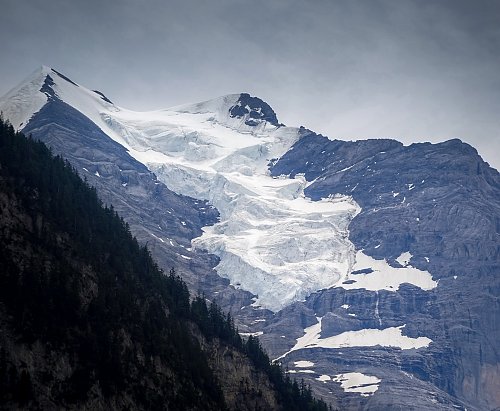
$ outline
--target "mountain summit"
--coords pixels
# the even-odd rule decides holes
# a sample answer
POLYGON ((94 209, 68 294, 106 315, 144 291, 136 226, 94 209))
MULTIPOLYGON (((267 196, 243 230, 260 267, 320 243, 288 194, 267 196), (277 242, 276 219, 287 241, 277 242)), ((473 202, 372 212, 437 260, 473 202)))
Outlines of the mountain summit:
POLYGON ((253 97, 246 93, 239 94, 231 94, 214 99, 194 104, 189 104, 173 107, 168 110, 173 111, 184 113, 200 114, 207 113, 212 113, 217 116, 217 120, 223 123, 233 122, 236 125, 235 120, 239 120, 240 125, 243 124, 253 127, 266 123, 277 127, 284 125, 279 123, 275 112, 266 102, 257 97, 253 97))

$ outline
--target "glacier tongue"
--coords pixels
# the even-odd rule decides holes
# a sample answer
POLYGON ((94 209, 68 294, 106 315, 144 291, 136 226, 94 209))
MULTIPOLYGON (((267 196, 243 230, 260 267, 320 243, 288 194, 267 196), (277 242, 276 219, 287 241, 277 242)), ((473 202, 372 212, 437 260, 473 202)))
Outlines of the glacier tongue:
POLYGON ((294 301, 302 300, 312 292, 335 285, 349 274, 356 258, 354 248, 348 237, 348 224, 360 209, 350 197, 337 197, 314 202, 304 196, 305 179, 300 176, 294 179, 270 177, 267 172, 268 163, 288 150, 299 137, 299 129, 261 124, 251 131, 248 126, 220 120, 222 115, 198 106, 196 112, 170 111, 147 113, 116 112, 108 114, 107 123, 122 136, 126 135, 131 154, 149 167, 171 189, 182 194, 209 200, 219 211, 221 216, 218 224, 204 228, 204 234, 193 241, 193 246, 219 256, 221 261, 216 268, 220 275, 229 279, 235 287, 240 287, 257 295, 256 305, 276 311, 294 301))
POLYGON ((194 246, 206 249, 222 258, 216 270, 222 275, 231 279, 232 283, 258 295, 257 304, 275 311, 295 300, 300 300, 316 290, 332 286, 347 275, 353 262, 353 249, 347 237, 347 227, 356 210, 356 205, 347 198, 314 203, 302 196, 304 182, 285 180, 274 181, 270 178, 262 175, 243 176, 237 173, 223 176, 229 184, 214 186, 216 190, 221 187, 225 190, 220 196, 213 195, 213 204, 226 212, 221 215, 221 222, 214 226, 205 228, 204 234, 193 241, 194 246))

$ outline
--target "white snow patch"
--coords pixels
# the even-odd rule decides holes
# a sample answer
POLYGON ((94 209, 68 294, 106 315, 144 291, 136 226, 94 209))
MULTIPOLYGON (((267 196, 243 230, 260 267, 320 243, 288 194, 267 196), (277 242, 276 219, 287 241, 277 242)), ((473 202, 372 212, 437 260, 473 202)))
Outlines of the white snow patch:
POLYGON ((166 242, 161 238, 152 233, 150 234, 161 242, 164 243, 166 242))
POLYGON ((283 358, 291 352, 303 349, 322 348, 333 348, 331 349, 350 347, 365 347, 372 346, 393 347, 402 349, 402 350, 423 348, 428 346, 433 341, 426 337, 420 337, 414 338, 402 335, 402 331, 405 325, 397 327, 391 327, 383 329, 365 329, 354 331, 347 331, 340 334, 324 338, 321 338, 322 317, 316 317, 318 322, 311 326, 304 329, 304 335, 296 340, 296 344, 288 352, 277 358, 277 360, 283 358))
POLYGON ((98 171, 96 171, 95 174, 97 177, 101 177, 98 171))
POLYGON ((381 380, 375 376, 371 376, 367 375, 357 372, 350 372, 352 373, 347 373, 335 375, 331 380, 340 383, 342 388, 345 392, 351 392, 358 393, 362 396, 367 396, 372 395, 378 390, 381 380))
POLYGON ((411 259, 413 257, 411 253, 409 252, 404 252, 397 258, 396 259, 397 262, 404 267, 408 266, 411 259))
POLYGON ((294 361, 295 367, 300 368, 305 368, 312 367, 316 364, 314 362, 302 360, 298 360, 300 361, 294 361))
POLYGON ((350 306, 347 304, 343 304, 341 307, 341 308, 348 309, 350 306))
POLYGON ((257 337, 263 335, 263 332, 261 331, 257 331, 259 332, 239 332, 240 335, 245 337, 254 336, 252 337, 257 337))
POLYGON ((329 381, 331 381, 331 377, 328 375, 322 374, 324 375, 321 375, 317 378, 315 379, 317 380, 325 383, 329 381))
POLYGON ((453 277, 456 281, 457 277, 455 274, 453 277))
POLYGON ((30 75, 29 79, 11 90, 4 96, 0 100, 0 110, 4 119, 8 119, 13 127, 17 130, 21 129, 28 123, 30 118, 44 106, 48 100, 46 95, 38 90, 43 86, 46 77, 51 71, 50 67, 42 66, 30 75))
MULTIPOLYGON (((432 279, 432 275, 427 271, 417 269, 408 264, 404 267, 400 268, 396 268, 389 265, 386 260, 377 260, 363 253, 363 251, 358 251, 356 255, 356 260, 352 271, 367 270, 372 270, 371 272, 360 274, 351 274, 345 279, 355 282, 347 284, 343 283, 337 286, 346 289, 365 289, 375 291, 380 290, 397 291, 402 283, 410 283, 424 290, 430 290, 437 287, 437 282, 432 279)), ((407 261, 407 257, 404 252, 401 258, 403 262, 407 261)))

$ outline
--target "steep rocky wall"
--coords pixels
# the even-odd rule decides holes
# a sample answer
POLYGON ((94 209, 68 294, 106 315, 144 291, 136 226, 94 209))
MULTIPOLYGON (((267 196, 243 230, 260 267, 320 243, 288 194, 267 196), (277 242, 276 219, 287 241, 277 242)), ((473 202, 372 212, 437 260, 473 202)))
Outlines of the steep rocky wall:
MULTIPOLYGON (((363 328, 378 328, 405 323, 405 335, 426 335, 433 340, 428 349, 410 356, 396 352, 400 369, 456 398, 477 409, 493 409, 499 407, 497 391, 500 384, 498 377, 500 329, 498 321, 500 310, 500 178, 498 172, 484 163, 473 148, 457 140, 436 144, 424 143, 405 146, 390 140, 373 140, 354 142, 332 141, 303 129, 304 137, 270 168, 272 175, 304 173, 307 180, 312 182, 305 193, 315 200, 337 193, 351 195, 363 210, 349 225, 350 237, 357 249, 377 259, 386 259, 390 265, 398 267, 397 257, 406 251, 411 253, 411 265, 430 272, 439 282, 436 290, 426 291, 403 286, 398 292, 335 289, 317 293, 305 303, 317 317, 329 311, 324 332, 332 334, 363 328), (344 304, 349 305, 350 318, 339 307, 344 304), (316 160, 305 165, 304 158, 316 160)), ((365 353, 371 358, 362 364, 379 364, 379 371, 386 369, 387 354, 376 360, 365 353)), ((382 393, 383 382, 379 393, 365 404, 372 404, 382 393)))

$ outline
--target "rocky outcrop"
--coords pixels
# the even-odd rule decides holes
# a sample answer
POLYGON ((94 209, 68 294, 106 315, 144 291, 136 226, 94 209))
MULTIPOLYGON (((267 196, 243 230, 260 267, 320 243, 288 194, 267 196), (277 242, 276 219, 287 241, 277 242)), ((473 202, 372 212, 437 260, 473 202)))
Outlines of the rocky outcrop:
MULTIPOLYGON (((411 336, 426 336, 433 340, 427 349, 419 349, 412 353, 399 350, 324 350, 314 355, 316 359, 330 358, 332 364, 357 368, 374 373, 382 379, 379 390, 370 400, 346 402, 349 407, 376 407, 383 402, 386 409, 397 409, 398 405, 389 401, 388 385, 406 387, 398 397, 399 404, 411 405, 412 399, 423 397, 416 395, 416 387, 427 387, 427 398, 435 399, 429 404, 412 405, 417 409, 446 409, 452 404, 470 409, 493 409, 500 406, 496 392, 500 383, 498 368, 500 361, 495 342, 500 339, 498 323, 500 284, 500 175, 481 160, 475 149, 456 139, 439 144, 422 143, 405 146, 390 140, 373 140, 354 142, 332 141, 304 130, 304 137, 270 169, 274 175, 303 173, 312 184, 306 189, 306 195, 318 199, 337 193, 351 195, 362 209, 349 226, 350 238, 357 248, 377 259, 386 259, 391 266, 401 266, 396 260, 402 253, 410 252, 412 266, 429 271, 438 282, 436 290, 424 291, 412 286, 402 286, 397 292, 333 289, 316 293, 304 303, 319 317, 328 314, 323 320, 322 336, 335 335, 350 330, 382 328, 405 324, 404 334, 411 336), (387 374, 392 357, 402 378, 396 383, 392 371, 389 380, 387 374), (303 158, 316 160, 305 165, 303 158), (439 399, 431 393, 440 391, 439 399)), ((291 361, 299 354, 294 352, 287 360, 291 361)))

